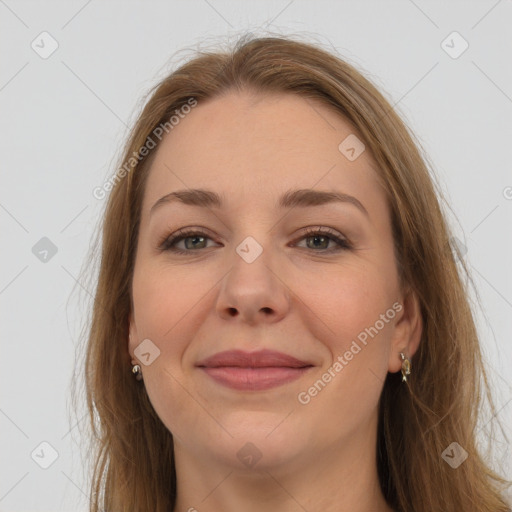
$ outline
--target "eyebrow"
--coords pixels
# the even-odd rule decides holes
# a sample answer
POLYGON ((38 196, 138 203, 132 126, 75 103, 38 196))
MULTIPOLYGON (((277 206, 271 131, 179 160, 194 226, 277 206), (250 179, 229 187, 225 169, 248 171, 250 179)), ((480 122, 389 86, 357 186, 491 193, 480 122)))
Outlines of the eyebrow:
MULTIPOLYGON (((326 191, 322 191, 310 189, 298 189, 288 191, 281 196, 276 206, 280 209, 300 207, 311 207, 340 202, 354 205, 367 216, 369 216, 368 212, 361 202, 356 198, 343 192, 326 191)), ((158 199, 151 208, 150 215, 158 208, 162 205, 177 202, 187 205, 195 206, 205 208, 222 208, 223 204, 223 200, 221 196, 214 191, 203 189, 189 189, 172 192, 158 199)))

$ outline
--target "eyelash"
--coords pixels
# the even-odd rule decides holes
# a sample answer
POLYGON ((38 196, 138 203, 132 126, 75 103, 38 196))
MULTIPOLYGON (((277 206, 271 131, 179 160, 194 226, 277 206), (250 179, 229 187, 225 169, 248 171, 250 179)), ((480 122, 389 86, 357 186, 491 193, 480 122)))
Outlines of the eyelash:
MULTIPOLYGON (((159 248, 162 252, 167 251, 179 254, 189 254, 200 250, 188 250, 176 249, 173 245, 187 238, 199 236, 204 237, 208 239, 212 239, 207 233, 193 229, 184 228, 179 230, 174 234, 169 237, 164 238, 159 244, 159 248)), ((314 236, 324 236, 328 235, 327 238, 334 241, 339 244, 337 248, 326 249, 314 252, 323 254, 328 253, 329 254, 352 249, 352 245, 347 239, 341 238, 331 228, 308 228, 306 231, 297 241, 314 236)))

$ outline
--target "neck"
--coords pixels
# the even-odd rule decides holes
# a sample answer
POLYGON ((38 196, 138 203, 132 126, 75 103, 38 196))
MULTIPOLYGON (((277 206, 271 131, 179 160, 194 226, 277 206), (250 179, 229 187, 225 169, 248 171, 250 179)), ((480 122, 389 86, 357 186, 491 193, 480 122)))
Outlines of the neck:
POLYGON ((350 443, 341 440, 338 446, 329 446, 321 452, 317 450, 306 450, 294 459, 270 466, 258 463, 251 469, 242 470, 205 457, 199 458, 190 453, 179 442, 175 442, 175 458, 177 478, 177 499, 174 512, 228 512, 242 510, 246 512, 261 512, 271 510, 283 512, 296 512, 300 510, 330 512, 393 512, 385 500, 380 487, 376 464, 376 421, 372 421, 368 428, 362 428, 350 438, 350 443))

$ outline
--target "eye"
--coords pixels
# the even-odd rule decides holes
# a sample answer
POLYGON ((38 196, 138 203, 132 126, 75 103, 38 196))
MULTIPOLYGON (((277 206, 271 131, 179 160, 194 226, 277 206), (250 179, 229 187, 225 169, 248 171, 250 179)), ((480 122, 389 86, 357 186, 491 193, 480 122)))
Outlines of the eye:
POLYGON ((174 252, 180 254, 185 254, 193 251, 189 249, 201 249, 206 247, 206 240, 211 239, 207 233, 197 230, 184 228, 179 230, 168 238, 167 236, 159 246, 160 250, 174 252), (185 242, 185 250, 174 247, 181 241, 185 242), (191 243, 187 243, 190 239, 191 243))
MULTIPOLYGON (((213 240, 207 233, 200 230, 183 228, 179 230, 171 236, 165 238, 159 245, 160 251, 167 251, 179 254, 188 254, 206 248, 207 240, 213 240), (176 248, 177 244, 184 241, 184 248, 176 248)), ((312 252, 329 253, 351 249, 352 247, 349 241, 330 228, 309 228, 298 240, 306 240, 306 248, 313 249, 319 249, 312 252), (331 242, 337 243, 337 247, 331 248, 326 247, 331 242), (307 243, 309 239, 312 243, 307 243)))
POLYGON ((321 251, 313 251, 316 252, 328 252, 328 253, 351 249, 352 247, 349 241, 339 234, 330 228, 309 228, 299 240, 305 239, 307 248, 317 248, 324 249, 321 251), (331 241, 336 243, 338 246, 330 249, 321 246, 326 244, 328 245, 331 241), (309 238, 312 243, 306 243, 309 238))

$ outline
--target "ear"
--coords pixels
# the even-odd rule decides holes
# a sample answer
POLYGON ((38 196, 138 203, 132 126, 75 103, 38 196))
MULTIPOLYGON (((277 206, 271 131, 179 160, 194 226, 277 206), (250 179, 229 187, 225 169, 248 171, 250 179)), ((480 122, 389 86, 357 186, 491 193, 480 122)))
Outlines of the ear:
POLYGON ((395 317, 394 330, 392 335, 391 352, 388 364, 389 372, 394 373, 400 371, 402 363, 399 353, 403 352, 408 359, 412 359, 412 357, 418 349, 421 338, 423 327, 420 302, 416 292, 409 288, 398 303, 402 306, 395 317))
POLYGON ((139 344, 139 340, 136 326, 135 322, 133 318, 133 309, 129 314, 129 331, 128 350, 130 355, 132 359, 132 364, 138 363, 138 360, 135 355, 134 351, 139 344))

